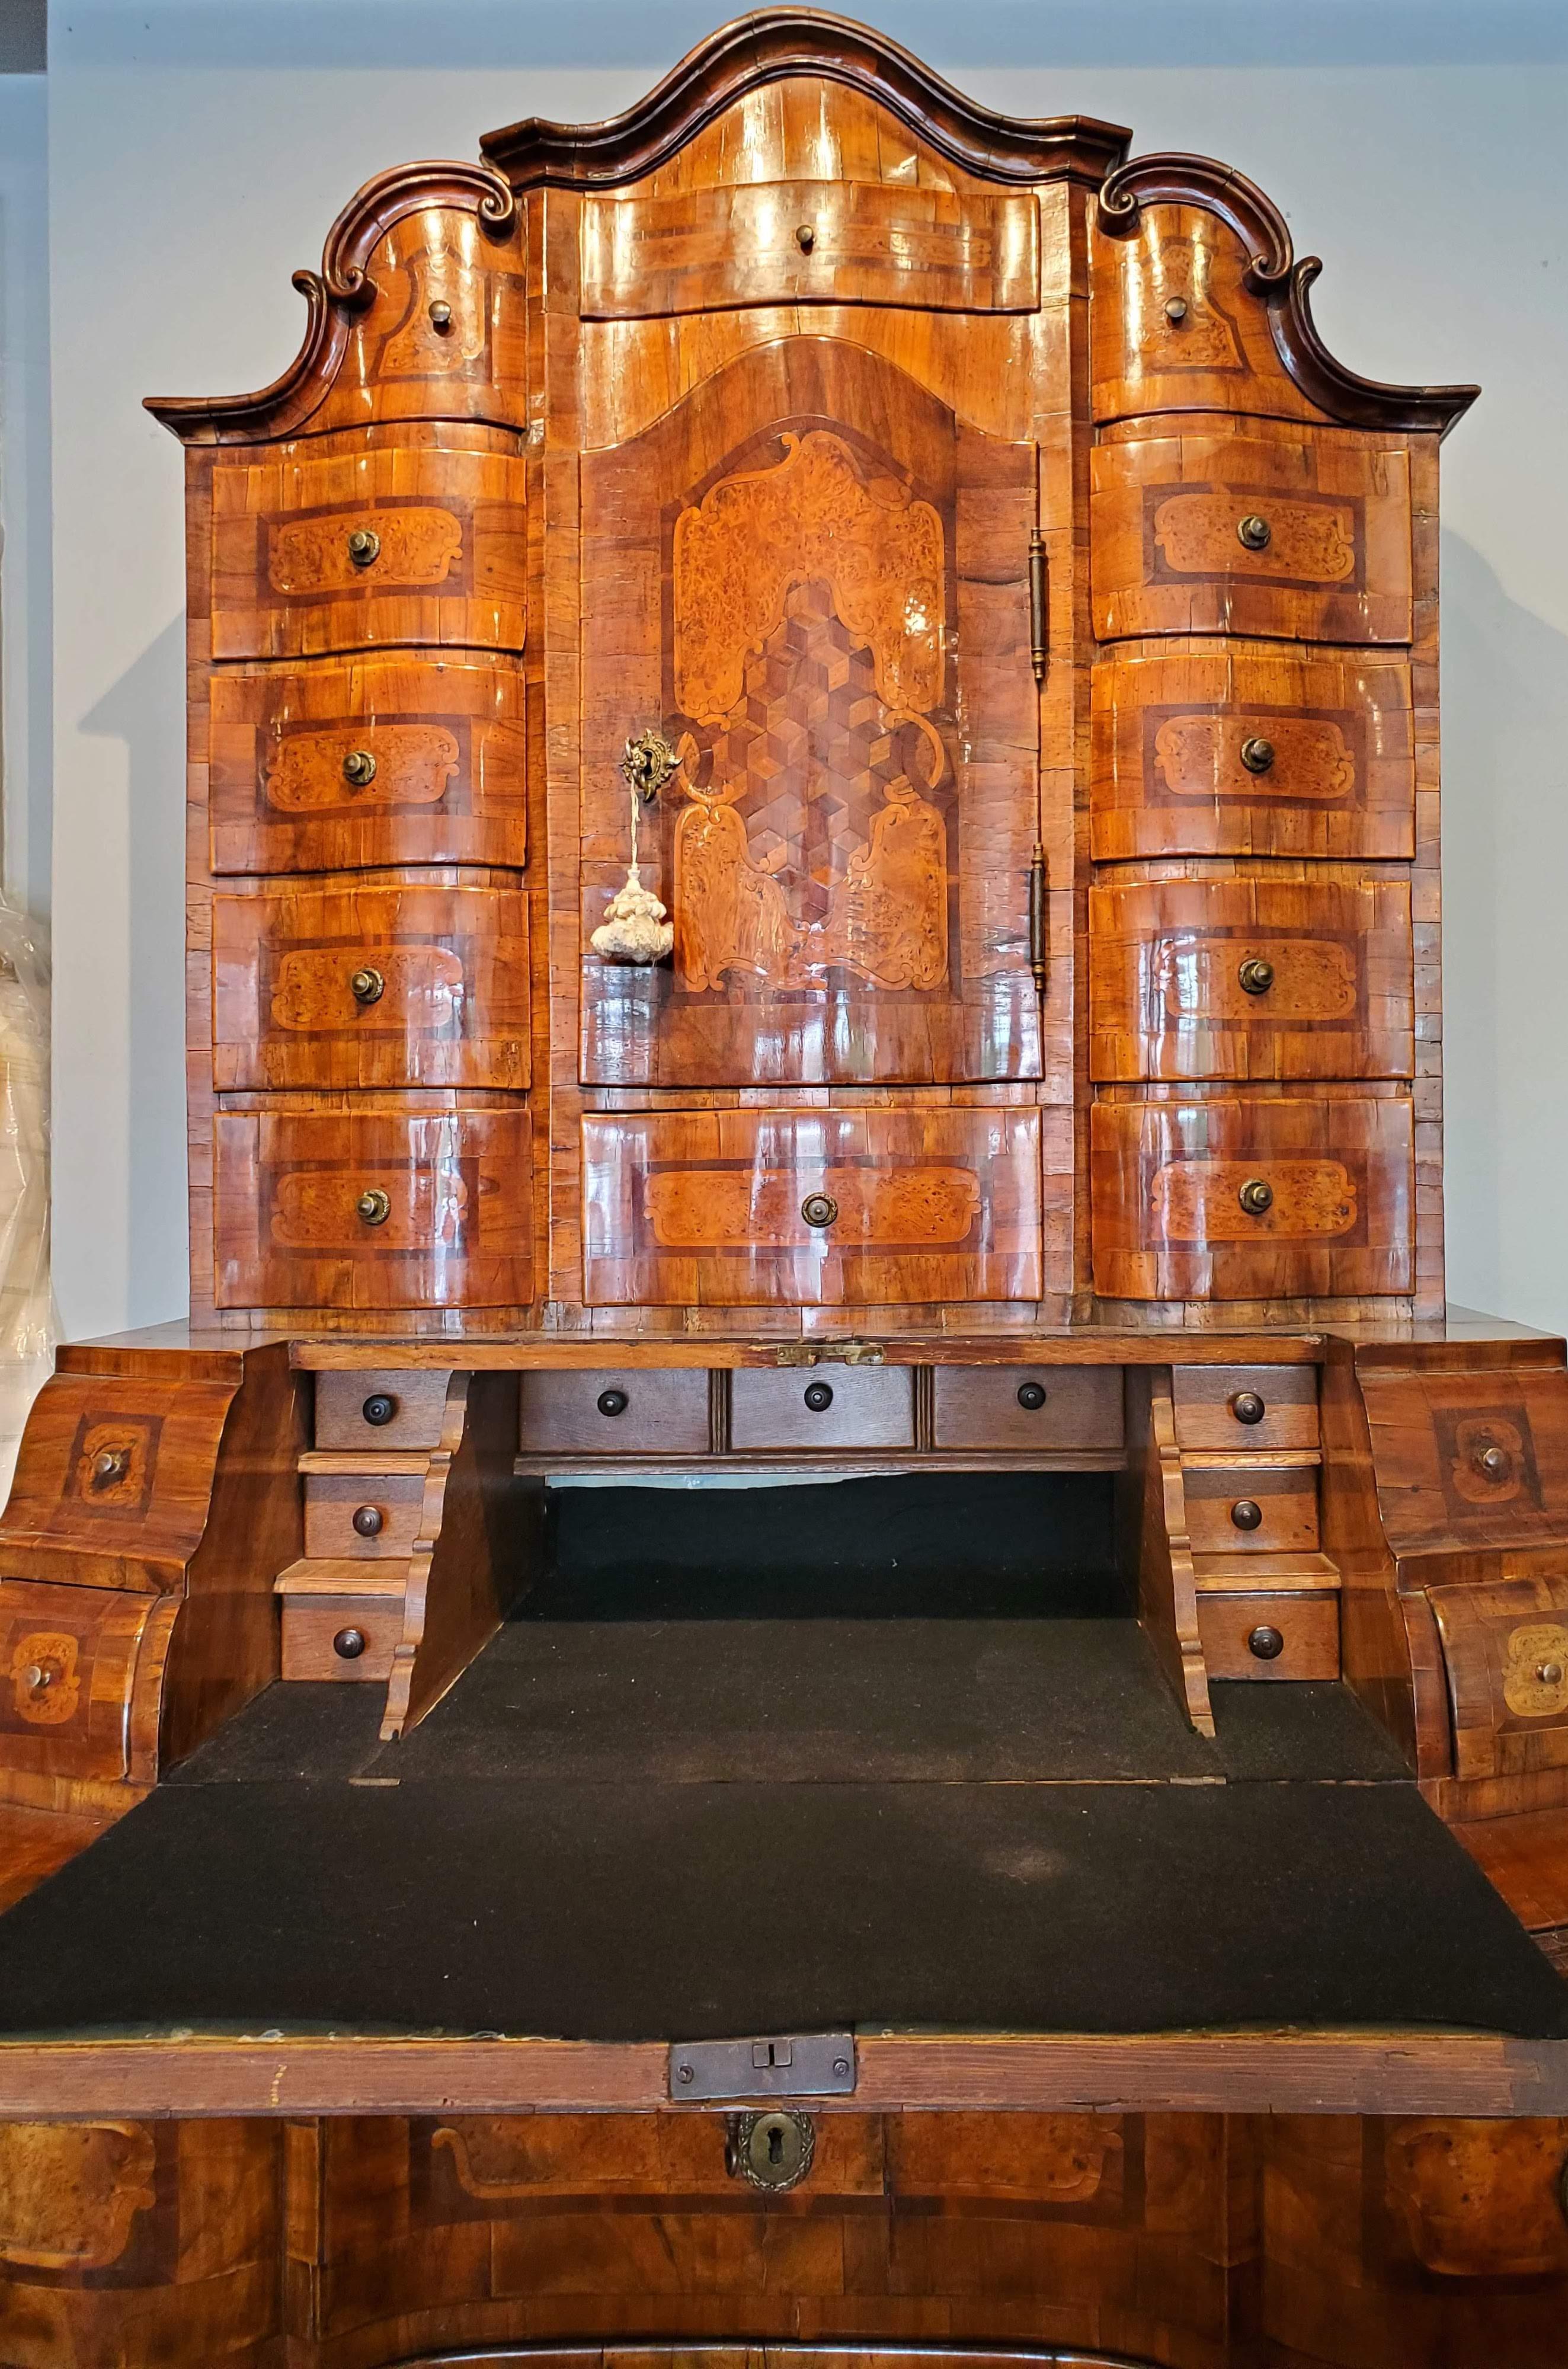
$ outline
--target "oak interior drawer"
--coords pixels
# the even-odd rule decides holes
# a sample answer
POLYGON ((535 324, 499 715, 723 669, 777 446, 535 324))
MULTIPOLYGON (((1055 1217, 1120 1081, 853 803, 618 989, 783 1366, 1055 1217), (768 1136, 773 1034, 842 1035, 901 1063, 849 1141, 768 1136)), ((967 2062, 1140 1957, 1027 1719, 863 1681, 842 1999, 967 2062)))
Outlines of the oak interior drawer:
POLYGON ((905 1367, 831 1367, 806 1369, 740 1368, 732 1375, 730 1443, 735 1449, 820 1450, 904 1448, 913 1446, 913 1368, 905 1367))
POLYGON ((1233 1551, 1266 1553, 1290 1550, 1316 1551, 1319 1542, 1318 1471, 1313 1464, 1270 1469, 1265 1466, 1207 1468, 1185 1464, 1184 1481, 1189 1539, 1195 1555, 1233 1551))
POLYGON ((1197 1599, 1198 1631, 1209 1677, 1219 1679, 1334 1679, 1340 1673, 1338 1596, 1333 1591, 1201 1594, 1197 1599))
POLYGON ((384 1681, 389 1675, 404 1626, 404 1598, 401 1585, 396 1593, 355 1593, 347 1587, 337 1593, 285 1596, 282 1605, 280 1677, 287 1681, 384 1681))
POLYGON ((308 1473, 304 1482, 304 1547, 306 1557, 376 1560, 408 1558, 418 1533, 425 1481, 419 1472, 385 1474, 308 1473))
POLYGON ((1184 1450, 1244 1451, 1313 1448, 1319 1445, 1318 1369, 1314 1365, 1264 1367, 1219 1366, 1176 1367, 1172 1376, 1176 1444, 1184 1450))
POLYGON ((444 1369, 406 1368, 393 1370, 321 1371, 315 1375, 315 1445, 318 1449, 372 1451, 378 1449, 434 1448, 441 1441, 450 1376, 444 1369))
POLYGON ((1123 1374, 1120 1367, 969 1367, 936 1366, 933 1379, 933 1446, 939 1448, 1059 1451, 1118 1451, 1124 1437, 1123 1374))
POLYGON ((686 1455, 704 1453, 710 1447, 710 1376, 705 1369, 597 1369, 578 1371, 524 1372, 521 1378, 521 1447, 524 1454, 686 1455))

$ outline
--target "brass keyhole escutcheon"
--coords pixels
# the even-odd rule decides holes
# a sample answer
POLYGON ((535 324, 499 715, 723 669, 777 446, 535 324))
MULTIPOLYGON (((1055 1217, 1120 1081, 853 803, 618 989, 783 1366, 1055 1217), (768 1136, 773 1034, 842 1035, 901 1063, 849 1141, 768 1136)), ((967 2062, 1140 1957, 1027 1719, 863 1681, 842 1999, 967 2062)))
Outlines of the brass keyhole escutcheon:
POLYGON ((1478 1452, 1472 1459, 1476 1471, 1489 1482, 1501 1482, 1510 1476, 1513 1460, 1506 1451, 1494 1444, 1478 1452))
POLYGON ((356 1205, 357 1215, 367 1226, 380 1226, 387 1220, 391 1210, 390 1196, 383 1188, 369 1188, 359 1196, 356 1205))
POLYGON ((645 804, 652 801, 679 768, 679 759, 659 732, 651 727, 625 741, 621 771, 631 788, 645 804))
POLYGON ((809 2116, 782 2110, 738 2114, 730 2118, 726 2163, 731 2176, 740 2178, 756 2187, 779 2192, 797 2186, 810 2171, 815 2151, 815 2130, 809 2116))
POLYGON ((838 1203, 831 1196, 824 1193, 813 1193, 805 1197, 801 1205, 801 1216, 807 1225, 815 1229, 824 1229, 832 1225, 840 1215, 838 1203))
POLYGON ((1238 1193, 1239 1204, 1246 1214, 1253 1216, 1262 1216, 1272 1207, 1274 1199, 1273 1188, 1265 1179, 1252 1178, 1243 1183, 1238 1193))
POLYGON ((1253 1629, 1248 1635, 1247 1642, 1249 1651, 1254 1657, 1264 1660, 1276 1659, 1284 1649, 1285 1641, 1280 1631, 1271 1625, 1262 1624, 1253 1629))
POLYGON ((452 317, 451 305, 442 300, 435 300, 429 306, 429 318, 438 334, 446 334, 451 330, 452 317))
POLYGON ((1259 514, 1250 512, 1240 520, 1237 526, 1238 537, 1244 548, 1253 551, 1260 551, 1269 544, 1272 531, 1268 521, 1259 514))
POLYGON ((350 1626, 338 1631, 333 1637, 333 1650, 338 1656, 346 1660, 357 1659, 364 1653, 368 1642, 362 1630, 350 1626))
POLYGON ((1173 295, 1166 301, 1163 308, 1166 318, 1173 326, 1180 326, 1185 319, 1188 310, 1187 301, 1180 295, 1173 295))
POLYGON ((131 1459, 130 1449, 104 1449, 94 1459, 91 1470, 92 1485, 96 1488, 107 1487, 124 1478, 129 1470, 131 1459))
POLYGON ((1273 766, 1276 757, 1275 745, 1265 738, 1251 734, 1243 739, 1240 751, 1242 763, 1250 772, 1260 775, 1268 772, 1273 766))
POLYGON ((1238 1422, 1250 1426, 1262 1422, 1266 1412, 1266 1403, 1260 1394, 1252 1390, 1242 1390, 1233 1394, 1229 1402, 1231 1413, 1238 1422))
POLYGON ((348 539, 348 552, 352 565, 358 568, 367 568, 375 563, 381 552, 380 537, 372 530, 362 528, 351 532, 348 539))
POLYGON ((795 235, 796 243, 801 252, 807 256, 814 249, 816 235, 814 227, 808 224, 801 224, 796 230, 795 235))
POLYGON ((351 1517, 352 1528, 358 1536, 368 1539, 379 1536, 383 1527, 384 1518, 382 1509, 373 1504, 364 1504, 356 1508, 351 1517))
POLYGON ((349 981, 350 990, 356 1001, 363 1006, 370 1006, 380 1001, 384 992, 385 983, 383 975, 372 966, 366 966, 353 972, 349 981))
POLYGON ((342 770, 346 780, 355 787, 366 786, 373 780, 377 770, 377 761, 373 753, 366 750, 355 749, 349 750, 344 758, 342 770))
POLYGON ((1250 1533, 1261 1527, 1263 1516, 1262 1508, 1256 1501, 1244 1498, 1235 1502, 1230 1508, 1230 1522, 1240 1530, 1250 1533))
POLYGON ((1239 981, 1244 992, 1250 996, 1260 996, 1267 992, 1275 982, 1276 973, 1272 964, 1261 957, 1247 957, 1239 967, 1239 981))

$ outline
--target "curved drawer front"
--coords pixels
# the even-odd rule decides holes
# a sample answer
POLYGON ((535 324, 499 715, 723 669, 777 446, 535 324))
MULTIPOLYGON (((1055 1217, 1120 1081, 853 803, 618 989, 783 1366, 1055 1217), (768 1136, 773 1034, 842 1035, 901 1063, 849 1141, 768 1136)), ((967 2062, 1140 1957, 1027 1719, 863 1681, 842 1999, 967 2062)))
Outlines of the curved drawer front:
POLYGON ((1037 1299, 1041 1288, 1040 1120, 1031 1110, 907 1113, 726 1111, 596 1116, 584 1119, 585 1296, 589 1304, 864 1304, 1037 1299))
POLYGON ((1411 1076, 1413 1069, 1413 971, 1410 889, 1405 882, 1366 880, 1356 883, 1204 880, 1143 883, 1090 892, 1091 1074, 1098 1080, 1193 1079, 1265 1080, 1411 1076))
POLYGON ((1092 1121, 1093 1267, 1096 1291, 1108 1298, 1228 1299, 1402 1293, 1412 1289, 1413 1111, 1409 1100, 1324 1096, 1322 1100, 1252 1099, 1097 1104, 1092 1121))
POLYGON ((205 1530, 221 1436, 236 1386, 226 1381, 140 1378, 62 1370, 52 1377, 34 1402, 23 1436, 0 1538, 13 1546, 43 1542, 83 1547, 107 1557, 143 1558, 182 1563, 194 1552, 205 1530))
POLYGON ((1093 671, 1091 767, 1093 852, 1096 861, 1187 853, 1248 853, 1276 856, 1410 858, 1414 853, 1414 770, 1410 669, 1405 661, 1282 651, 1263 654, 1201 649, 1167 656, 1103 661, 1093 671))
POLYGON ((816 180, 740 184, 662 197, 587 197, 581 210, 581 308, 585 318, 632 319, 787 303, 864 303, 933 311, 1017 312, 1036 310, 1039 299, 1038 210, 1034 193, 977 194, 931 189, 816 180))
POLYGON ((1370 1370, 1362 1381, 1383 1527, 1394 1551, 1403 1554, 1548 1546, 1568 1538, 1568 1375, 1561 1367, 1541 1370, 1500 1368, 1487 1371, 1427 1373, 1370 1370))
POLYGON ((521 891, 408 887, 296 890, 267 896, 217 896, 213 901, 213 1071, 216 1089, 434 1085, 521 1089, 529 1082, 529 996, 527 900, 521 891))
POLYGON ((1329 642, 1407 643, 1412 635, 1412 557, 1408 452, 1402 448, 1315 439, 1207 432, 1150 436, 1097 447, 1091 455, 1093 605, 1096 635, 1103 640, 1150 635, 1222 632, 1329 642))
POLYGON ((493 236, 474 213, 457 207, 425 206, 395 222, 372 252, 365 268, 376 292, 367 309, 352 317, 344 359, 327 401, 311 421, 314 429, 379 420, 459 417, 525 426, 529 376, 524 322, 525 255, 516 222, 502 237, 493 236))
POLYGON ((1453 1720, 1456 1775, 1461 1780, 1528 1775, 1539 1770, 1568 1767, 1568 1577, 1544 1576, 1482 1585, 1436 1586, 1427 1592, 1443 1645, 1453 1720))
POLYGON ((510 660, 482 662, 400 657, 321 664, 299 672, 215 676, 212 684, 210 832, 212 870, 221 874, 364 868, 403 863, 482 863, 521 867, 526 857, 525 687, 510 660))
POLYGON ((315 441, 350 448, 320 452, 312 441, 274 448, 266 459, 217 464, 212 476, 212 654, 214 658, 292 658, 393 644, 459 645, 520 652, 525 633, 524 464, 501 453, 417 441, 412 428, 396 446, 346 438, 315 441))
POLYGON ((217 1306, 367 1310, 526 1305, 532 1296, 532 1173, 530 1117, 520 1111, 439 1111, 417 1115, 220 1112, 214 1119, 217 1306))
POLYGON ((138 1661, 145 1641, 166 1646, 175 1603, 158 1596, 16 1580, 0 1581, 0 1733, 6 1766, 47 1776, 117 1780, 132 1772, 132 1711, 138 1661))

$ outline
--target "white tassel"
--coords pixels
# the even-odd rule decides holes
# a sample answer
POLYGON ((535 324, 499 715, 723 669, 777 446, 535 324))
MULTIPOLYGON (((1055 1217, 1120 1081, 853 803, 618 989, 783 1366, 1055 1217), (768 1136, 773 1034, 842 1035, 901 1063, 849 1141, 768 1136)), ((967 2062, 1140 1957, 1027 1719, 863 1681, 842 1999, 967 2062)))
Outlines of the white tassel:
POLYGON ((634 784, 631 793, 631 860, 625 883, 608 902, 604 922, 592 933, 590 943, 595 953, 608 962, 651 967, 668 958, 672 951, 674 933, 664 904, 652 890, 642 885, 638 862, 638 791, 634 784))

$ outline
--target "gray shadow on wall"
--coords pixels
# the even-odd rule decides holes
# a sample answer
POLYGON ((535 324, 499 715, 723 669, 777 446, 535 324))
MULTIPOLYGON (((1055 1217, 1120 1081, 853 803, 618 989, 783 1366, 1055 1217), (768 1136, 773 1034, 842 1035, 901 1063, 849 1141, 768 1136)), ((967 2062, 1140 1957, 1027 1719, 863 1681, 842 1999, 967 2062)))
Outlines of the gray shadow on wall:
POLYGON ((120 1081, 127 1113, 129 1296, 132 1325, 158 1322, 185 1311, 183 1287, 177 1306, 143 1304, 147 1278, 189 1271, 185 1141, 185 812, 186 751, 182 697, 187 657, 184 612, 174 619, 82 719, 85 733, 120 739, 127 749, 127 878, 129 1023, 125 1077, 120 1081))

